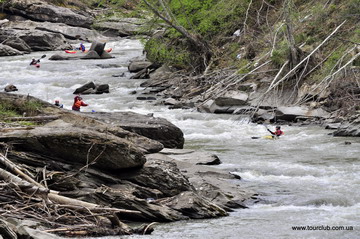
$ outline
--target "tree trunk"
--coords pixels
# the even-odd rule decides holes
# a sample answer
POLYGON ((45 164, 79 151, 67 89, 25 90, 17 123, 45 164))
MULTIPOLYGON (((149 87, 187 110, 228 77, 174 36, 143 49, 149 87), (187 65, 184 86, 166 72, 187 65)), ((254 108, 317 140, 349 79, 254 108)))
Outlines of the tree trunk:
POLYGON ((284 4, 284 13, 286 28, 286 34, 289 45, 290 55, 290 65, 291 67, 297 65, 299 61, 298 52, 298 48, 297 50, 293 32, 293 28, 291 19, 290 14, 290 10, 292 2, 292 0, 286 0, 284 4))
POLYGON ((148 1, 147 0, 143 0, 143 1, 149 8, 154 14, 163 20, 171 27, 178 31, 181 34, 187 39, 188 39, 193 46, 194 49, 199 53, 203 60, 203 63, 202 70, 206 69, 209 63, 212 56, 212 52, 207 42, 201 38, 201 36, 193 34, 188 31, 182 26, 177 24, 176 22, 177 22, 173 15, 169 10, 169 9, 162 0, 158 0, 159 4, 163 7, 164 14, 163 14, 157 9, 148 1))

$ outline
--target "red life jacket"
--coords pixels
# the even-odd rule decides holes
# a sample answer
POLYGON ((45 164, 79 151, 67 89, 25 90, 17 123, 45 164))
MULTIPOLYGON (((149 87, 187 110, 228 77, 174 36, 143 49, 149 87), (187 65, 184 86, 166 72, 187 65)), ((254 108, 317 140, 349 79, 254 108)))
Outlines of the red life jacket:
POLYGON ((276 130, 275 133, 276 136, 280 136, 284 134, 282 130, 281 132, 280 128, 279 130, 276 130))

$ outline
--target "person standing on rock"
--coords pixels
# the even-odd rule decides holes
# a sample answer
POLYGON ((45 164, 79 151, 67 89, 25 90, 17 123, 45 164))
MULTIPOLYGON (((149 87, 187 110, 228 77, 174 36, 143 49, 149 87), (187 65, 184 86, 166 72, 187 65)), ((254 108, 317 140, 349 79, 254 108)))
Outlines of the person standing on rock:
POLYGON ((273 136, 274 137, 279 137, 284 134, 283 130, 282 132, 280 128, 282 128, 280 126, 276 126, 276 130, 274 132, 270 130, 267 128, 267 129, 273 136))
POLYGON ((88 106, 88 104, 86 104, 82 101, 82 97, 78 96, 75 96, 74 101, 74 103, 72 107, 72 110, 76 111, 80 111, 80 107, 83 106, 88 106))

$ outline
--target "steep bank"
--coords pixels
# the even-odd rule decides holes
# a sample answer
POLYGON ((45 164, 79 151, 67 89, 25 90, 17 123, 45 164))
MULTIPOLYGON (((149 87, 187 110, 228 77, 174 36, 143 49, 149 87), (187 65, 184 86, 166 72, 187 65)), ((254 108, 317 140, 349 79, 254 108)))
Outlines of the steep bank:
POLYGON ((192 4, 184 3, 182 11, 176 1, 171 3, 165 9, 160 7, 153 9, 156 15, 161 15, 166 23, 167 11, 173 13, 172 18, 177 20, 175 26, 164 27, 162 32, 157 32, 147 43, 145 47, 149 59, 153 62, 166 64, 168 73, 164 78, 164 67, 160 74, 152 73, 153 67, 138 76, 152 79, 143 86, 154 86, 153 92, 158 93, 160 97, 165 98, 165 103, 178 107, 195 107, 201 111, 215 113, 240 114, 248 114, 257 122, 269 121, 276 123, 288 122, 319 123, 338 122, 357 114, 359 109, 359 33, 356 28, 359 24, 360 9, 357 1, 297 1, 287 0, 268 3, 261 1, 240 2, 232 0, 230 4, 219 1, 215 1, 210 4, 192 4), (210 47, 209 52, 212 59, 205 59, 201 53, 196 50, 196 44, 191 40, 191 36, 197 37, 201 42, 210 47), (184 27, 188 34, 176 28, 184 27))

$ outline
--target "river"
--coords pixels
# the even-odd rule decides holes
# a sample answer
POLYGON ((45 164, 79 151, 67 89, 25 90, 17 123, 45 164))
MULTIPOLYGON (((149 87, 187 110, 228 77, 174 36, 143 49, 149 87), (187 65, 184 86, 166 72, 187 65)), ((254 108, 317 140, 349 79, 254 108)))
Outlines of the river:
MULTIPOLYGON (((71 109, 73 98, 72 92, 78 87, 90 81, 97 83, 108 83, 110 87, 110 94, 83 96, 84 102, 90 104, 81 111, 133 111, 139 113, 154 113, 154 117, 163 117, 181 128, 185 136, 185 148, 207 151, 217 154, 223 163, 219 167, 240 175, 243 180, 236 182, 260 194, 259 202, 253 205, 249 205, 249 209, 238 210, 223 218, 207 220, 192 220, 156 225, 153 234, 148 236, 126 236, 121 238, 138 238, 149 239, 172 238, 222 238, 256 239, 271 238, 281 239, 320 238, 336 239, 343 238, 355 239, 360 237, 360 138, 331 137, 330 131, 314 126, 303 127, 287 126, 281 127, 286 134, 279 140, 250 139, 254 136, 267 135, 265 127, 253 124, 237 116, 225 115, 204 114, 189 110, 170 110, 163 106, 155 106, 150 103, 136 100, 130 92, 135 90, 139 91, 141 80, 129 79, 130 74, 127 70, 129 60, 142 54, 142 45, 138 40, 123 39, 119 41, 107 43, 107 47, 112 47, 115 58, 106 60, 88 60, 52 61, 46 59, 56 52, 33 53, 29 55, 0 58, 1 69, 0 82, 0 89, 11 83, 17 86, 19 94, 28 94, 53 103, 57 98, 67 109, 71 109), (41 61, 40 69, 28 65, 32 57, 39 58, 44 54, 48 56, 41 61), (294 227, 302 227, 308 230, 295 230, 294 227), (125 77, 112 77, 124 73, 125 77), (108 68, 111 63, 119 66, 108 68), (352 144, 345 144, 346 140, 352 144)), ((107 239, 120 237, 106 237, 107 239)))

